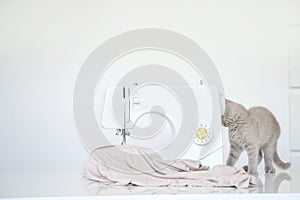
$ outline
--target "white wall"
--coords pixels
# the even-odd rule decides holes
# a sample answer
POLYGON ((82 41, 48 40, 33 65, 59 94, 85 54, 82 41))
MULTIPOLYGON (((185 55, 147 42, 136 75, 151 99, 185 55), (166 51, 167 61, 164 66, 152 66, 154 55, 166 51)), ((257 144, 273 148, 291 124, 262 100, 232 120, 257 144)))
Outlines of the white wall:
POLYGON ((300 125, 299 123, 300 119, 300 11, 299 13, 300 7, 300 1, 296 0, 289 0, 289 58, 290 90, 290 139, 291 159, 294 165, 300 165, 300 142, 299 144, 300 137, 299 133, 300 125))
POLYGON ((72 96, 76 76, 82 64, 92 50, 104 41, 112 36, 125 31, 143 27, 152 27, 170 29, 186 35, 200 44, 212 59, 219 71, 223 81, 227 97, 238 101, 247 106, 256 105, 264 105, 274 112, 282 126, 282 134, 279 143, 279 150, 284 160, 288 159, 289 146, 288 141, 288 64, 287 1, 281 0, 205 0, 187 0, 183 1, 167 0, 97 0, 56 0, 48 1, 30 0, 26 1, 18 0, 0 0, 0 89, 1 93, 0 116, 0 171, 33 170, 78 170, 87 155, 78 138, 74 126, 72 111, 72 96))

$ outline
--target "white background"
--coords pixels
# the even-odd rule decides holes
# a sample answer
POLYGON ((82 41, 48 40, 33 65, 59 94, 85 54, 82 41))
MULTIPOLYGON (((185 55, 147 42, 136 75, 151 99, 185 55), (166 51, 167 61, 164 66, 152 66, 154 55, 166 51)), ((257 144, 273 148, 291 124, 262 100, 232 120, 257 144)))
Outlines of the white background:
POLYGON ((199 44, 210 56, 220 73, 225 89, 226 97, 237 101, 248 107, 254 105, 260 105, 268 107, 277 117, 282 129, 282 134, 279 141, 279 153, 284 160, 289 160, 289 89, 288 44, 288 1, 282 0, 187 0, 183 1, 175 0, 75 0, 53 0, 49 1, 37 0, 0 0, 0 89, 1 93, 0 104, 0 171, 49 171, 78 170, 88 155, 78 139, 73 118, 72 100, 75 81, 81 66, 89 54, 100 44, 114 35, 134 29, 147 27, 162 28, 173 30, 188 36, 199 44))

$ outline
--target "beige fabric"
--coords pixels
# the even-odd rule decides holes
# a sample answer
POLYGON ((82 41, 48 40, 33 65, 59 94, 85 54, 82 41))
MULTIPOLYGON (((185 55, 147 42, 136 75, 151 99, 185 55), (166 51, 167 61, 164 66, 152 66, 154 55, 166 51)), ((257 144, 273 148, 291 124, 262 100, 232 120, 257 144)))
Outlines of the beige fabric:
POLYGON ((100 182, 107 185, 129 185, 131 184, 141 186, 201 186, 210 187, 214 186, 221 187, 233 186, 237 188, 248 188, 251 184, 255 184, 255 178, 242 170, 238 170, 233 167, 222 165, 217 165, 209 169, 203 166, 197 161, 180 159, 172 161, 164 161, 154 150, 126 145, 124 146, 108 146, 99 148, 94 151, 91 156, 85 164, 82 173, 85 178, 89 180, 100 182))

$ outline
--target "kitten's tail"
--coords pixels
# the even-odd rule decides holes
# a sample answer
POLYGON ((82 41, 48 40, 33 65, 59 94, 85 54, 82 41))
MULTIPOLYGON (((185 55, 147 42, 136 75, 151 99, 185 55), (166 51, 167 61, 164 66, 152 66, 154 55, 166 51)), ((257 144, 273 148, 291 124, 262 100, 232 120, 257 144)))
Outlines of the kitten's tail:
POLYGON ((274 154, 274 162, 279 168, 283 169, 287 169, 291 166, 291 162, 290 164, 289 162, 285 163, 281 160, 278 154, 277 149, 274 154))

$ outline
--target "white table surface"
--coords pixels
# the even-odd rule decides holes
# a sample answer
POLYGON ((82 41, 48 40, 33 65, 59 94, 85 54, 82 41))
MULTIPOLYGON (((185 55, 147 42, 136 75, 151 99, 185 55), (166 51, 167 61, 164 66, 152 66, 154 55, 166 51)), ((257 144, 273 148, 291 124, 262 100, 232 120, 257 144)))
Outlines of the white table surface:
POLYGON ((262 185, 247 189, 208 187, 141 187, 131 186, 105 187, 93 182, 89 182, 81 178, 80 172, 18 172, 0 173, 0 199, 5 198, 48 199, 130 199, 134 198, 143 199, 186 199, 199 199, 199 197, 207 199, 280 199, 286 198, 290 199, 300 199, 300 168, 293 167, 289 170, 285 171, 279 171, 275 174, 265 174, 261 171, 259 177, 262 183, 262 185))

